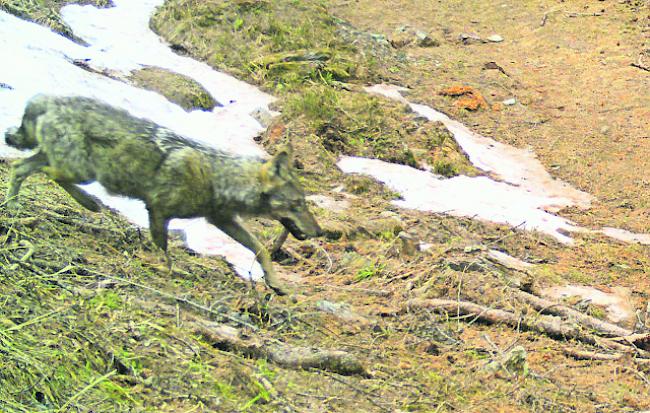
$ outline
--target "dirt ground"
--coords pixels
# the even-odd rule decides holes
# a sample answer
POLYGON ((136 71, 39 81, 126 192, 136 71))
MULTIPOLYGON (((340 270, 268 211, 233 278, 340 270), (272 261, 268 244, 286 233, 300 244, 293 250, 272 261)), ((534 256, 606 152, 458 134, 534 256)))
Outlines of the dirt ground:
POLYGON ((530 147, 554 175, 596 196, 597 201, 589 214, 566 214, 573 219, 588 225, 617 226, 640 232, 650 231, 649 211, 650 189, 649 161, 650 141, 650 76, 647 69, 650 64, 650 21, 647 1, 576 1, 476 2, 382 1, 333 1, 332 10, 358 27, 392 37, 397 28, 406 25, 428 32, 440 42, 440 46, 431 48, 411 47, 403 50, 412 63, 404 72, 395 75, 400 82, 412 88, 412 98, 445 111, 462 120, 484 135, 520 147, 530 147), (473 86, 478 89, 494 108, 470 113, 456 109, 450 100, 437 94, 442 89, 456 84, 473 86), (473 42, 465 44, 458 39, 462 33, 477 35, 484 39, 495 33, 503 37, 503 43, 473 42), (500 102, 512 98, 518 100, 514 106, 503 106, 500 102), (485 68, 489 62, 495 62, 502 70, 485 68), (645 70, 630 64, 644 66, 645 70))
MULTIPOLYGON (((288 113, 259 139, 270 152, 287 139, 294 144, 302 179, 309 193, 325 195, 348 206, 338 212, 314 206, 315 215, 329 236, 304 242, 290 239, 276 259, 277 272, 298 292, 292 297, 275 297, 236 278, 218 258, 198 257, 184 249, 178 238, 171 242, 175 271, 165 272, 145 232, 140 232, 108 210, 96 215, 82 210, 47 178, 31 178, 25 185, 26 206, 16 214, 1 213, 0 222, 2 270, 0 282, 0 410, 10 412, 54 411, 215 412, 641 412, 650 409, 650 370, 647 341, 623 351, 602 337, 587 345, 594 329, 579 324, 573 337, 536 331, 550 308, 536 308, 518 298, 521 291, 538 293, 542 287, 570 283, 596 286, 606 291, 626 286, 630 303, 643 312, 650 297, 650 248, 619 243, 598 235, 578 234, 575 247, 566 247, 543 235, 486 223, 398 209, 388 202, 396 195, 367 178, 341 175, 333 165, 337 152, 321 149, 333 130, 357 143, 351 129, 369 129, 375 135, 397 124, 418 157, 429 128, 391 105, 360 99, 349 90, 377 77, 412 88, 409 99, 433 106, 498 141, 532 149, 554 175, 596 196, 590 211, 566 210, 560 214, 587 226, 614 226, 650 233, 650 179, 647 168, 650 139, 650 72, 636 66, 650 66, 650 5, 644 2, 597 1, 456 2, 362 0, 325 2, 325 10, 367 34, 393 39, 397 28, 407 25, 430 33, 439 45, 390 47, 391 57, 370 68, 380 74, 319 83, 310 76, 301 83, 283 73, 282 83, 273 83, 272 73, 247 74, 245 58, 270 53, 262 38, 236 57, 245 65, 237 67, 221 52, 241 33, 237 27, 211 43, 214 19, 224 4, 248 9, 264 2, 172 0, 167 41, 180 42, 186 52, 279 94, 279 109, 288 113), (362 363, 364 374, 345 375, 330 369, 289 366, 250 347, 232 345, 212 333, 236 327, 239 339, 261 341, 263 349, 280 345, 344 351, 362 363), (469 315, 406 305, 411 299, 446 299, 479 303, 486 309, 469 315), (438 94, 441 89, 458 85, 472 86, 485 97, 488 107, 473 111, 457 108, 455 98, 438 94), (487 258, 491 248, 535 264, 533 269, 512 270, 487 258), (335 111, 326 114, 346 127, 337 129, 321 121, 320 103, 330 94, 345 107, 345 117, 335 111), (198 22, 190 37, 173 38, 184 17, 173 13, 177 4, 198 22), (494 308, 514 313, 518 323, 486 322, 480 317, 494 308), (361 112, 369 107, 384 109, 381 129, 365 127, 378 120, 361 112), (400 231, 431 246, 425 251, 410 251, 400 231), (526 351, 526 363, 510 364, 506 356, 519 345, 526 351), (497 33, 503 42, 458 41, 462 33, 486 38, 497 33), (584 354, 623 355, 619 360, 594 361, 584 354), (515 97, 512 107, 500 102, 515 97)), ((279 227, 267 221, 252 221, 255 232, 269 244, 279 227)), ((604 309, 574 299, 565 304, 602 320, 604 309)), ((382 148, 343 141, 343 150, 373 152, 382 148)), ((323 12, 319 1, 306 10, 318 20, 323 12)), ((246 14, 236 26, 246 28, 255 14, 246 14)), ((293 32, 274 28, 290 41, 293 32)), ((1 166, 0 177, 6 183, 8 168, 1 166)), ((635 320, 628 320, 623 327, 635 329, 635 320)), ((272 4, 291 7, 296 3, 279 1, 272 4)), ((336 64, 350 64, 346 53, 336 64)), ((328 47, 343 47, 328 37, 328 47)), ((299 42, 299 51, 315 46, 299 42)))

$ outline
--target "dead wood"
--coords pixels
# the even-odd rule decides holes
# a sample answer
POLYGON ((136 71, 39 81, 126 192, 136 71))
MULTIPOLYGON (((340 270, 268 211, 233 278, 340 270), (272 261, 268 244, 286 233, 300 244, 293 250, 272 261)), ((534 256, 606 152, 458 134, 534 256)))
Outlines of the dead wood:
POLYGON ((645 71, 650 72, 650 67, 645 66, 638 63, 631 63, 630 66, 640 69, 645 71))
POLYGON ((577 360, 587 360, 610 361, 614 361, 622 359, 624 355, 621 353, 601 353, 593 351, 580 350, 566 347, 562 349, 564 354, 573 358, 577 360))
POLYGON ((582 313, 576 310, 553 301, 541 298, 532 294, 520 290, 510 289, 515 297, 543 313, 564 317, 586 327, 593 329, 600 335, 617 337, 633 335, 633 331, 623 328, 619 326, 582 313))
MULTIPOLYGON (((296 370, 307 370, 314 369, 325 370, 344 375, 359 375, 365 377, 371 377, 363 365, 354 355, 340 350, 327 350, 309 347, 293 346, 273 339, 263 338, 251 333, 244 334, 241 330, 227 325, 207 320, 201 317, 186 311, 183 315, 185 328, 192 330, 194 334, 202 337, 214 347, 227 352, 237 353, 251 358, 268 360, 284 368, 296 370)), ((154 304, 143 300, 133 300, 140 304, 143 308, 160 313, 160 310, 172 314, 177 314, 177 309, 170 305, 158 302, 154 304)))
POLYGON ((582 350, 566 347, 562 349, 564 354, 577 360, 613 361, 617 361, 626 359, 640 366, 650 366, 650 359, 642 358, 635 358, 629 357, 629 353, 604 353, 592 351, 582 350))
POLYGON ((492 309, 472 302, 437 299, 412 299, 407 302, 407 309, 420 309, 424 308, 439 312, 450 314, 473 316, 478 320, 492 324, 502 323, 526 330, 539 332, 554 338, 565 339, 573 339, 585 343, 624 352, 630 352, 634 351, 640 354, 647 355, 645 351, 637 349, 632 346, 617 342, 610 339, 600 337, 585 331, 580 325, 567 322, 555 316, 541 316, 534 318, 498 309, 492 309))
POLYGON ((369 376, 365 369, 356 357, 346 352, 338 350, 328 350, 306 347, 291 346, 283 343, 251 336, 244 336, 235 328, 225 325, 211 322, 195 321, 193 325, 194 333, 203 337, 215 347, 225 351, 240 353, 248 357, 266 359, 282 367, 297 370, 305 370, 316 369, 325 370, 344 375, 356 375, 369 376))

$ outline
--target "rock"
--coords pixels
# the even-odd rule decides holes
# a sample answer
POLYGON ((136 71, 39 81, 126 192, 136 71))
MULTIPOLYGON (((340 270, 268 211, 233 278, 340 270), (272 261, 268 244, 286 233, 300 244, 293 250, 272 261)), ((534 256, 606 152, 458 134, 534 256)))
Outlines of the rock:
POLYGON ((514 98, 508 98, 510 99, 503 100, 502 103, 507 106, 511 106, 516 104, 516 99, 514 98))
POLYGON ((135 71, 130 75, 129 79, 135 86, 156 92, 162 95, 170 101, 177 104, 187 111, 191 111, 197 109, 206 111, 210 111, 216 107, 222 105, 214 99, 206 89, 192 78, 158 67, 149 66, 135 71))
POLYGON ((280 113, 274 112, 262 107, 259 107, 249 114, 249 115, 259 122, 262 127, 267 128, 272 124, 274 118, 280 113))
POLYGON ((418 246, 419 251, 423 252, 428 250, 432 248, 435 245, 433 244, 424 242, 420 242, 418 246))
POLYGON ((439 41, 430 37, 431 36, 427 33, 422 31, 416 31, 415 35, 417 39, 418 45, 418 46, 423 47, 436 47, 440 45, 439 41))
POLYGON ((467 253, 471 253, 476 252, 483 251, 487 248, 485 246, 481 245, 469 245, 464 248, 464 252, 467 253))
POLYGON ((494 262, 501 264, 507 268, 515 270, 524 272, 535 266, 532 264, 528 263, 497 250, 489 250, 487 256, 488 259, 494 262))
POLYGON ((399 214, 395 212, 387 210, 380 212, 379 216, 383 218, 392 218, 399 219, 399 214))
POLYGON ((406 31, 398 32, 391 36, 390 41, 391 46, 397 49, 405 47, 410 45, 415 42, 415 38, 411 34, 406 31))
POLYGON ((503 41, 504 40, 503 37, 497 34, 493 34, 487 38, 488 41, 498 43, 503 41))
POLYGON ((509 374, 513 374, 524 377, 528 375, 527 352, 523 346, 517 345, 509 351, 501 356, 496 360, 489 363, 485 366, 485 369, 492 372, 498 372, 502 370, 506 371, 509 374))
POLYGON ((409 46, 415 44, 420 47, 436 47, 440 45, 439 41, 431 37, 427 32, 410 28, 407 26, 399 26, 390 38, 390 44, 397 49, 409 46))
POLYGON ((316 308, 321 311, 332 314, 343 321, 357 323, 363 325, 367 325, 371 322, 366 318, 360 315, 355 313, 351 310, 349 305, 345 303, 337 303, 325 300, 320 301, 316 302, 316 308))
POLYGON ((485 43, 486 41, 484 40, 479 36, 475 34, 463 33, 462 32, 459 36, 459 41, 460 41, 464 44, 481 43, 485 43))
POLYGON ((418 250, 418 246, 415 241, 411 235, 403 231, 398 234, 398 238, 400 242, 399 251, 400 255, 412 256, 416 254, 418 250))
POLYGON ((382 34, 371 34, 371 38, 377 42, 377 43, 384 44, 388 44, 389 42, 387 38, 382 34))
POLYGON ((337 200, 331 197, 323 195, 311 195, 306 197, 307 200, 315 203, 319 207, 327 210, 334 213, 342 213, 350 207, 350 202, 344 199, 342 200, 337 200))

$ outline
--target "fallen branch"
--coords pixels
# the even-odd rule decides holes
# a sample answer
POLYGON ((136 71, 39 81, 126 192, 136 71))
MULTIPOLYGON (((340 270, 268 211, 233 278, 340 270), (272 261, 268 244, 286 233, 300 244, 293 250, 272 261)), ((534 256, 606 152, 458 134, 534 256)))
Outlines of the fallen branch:
POLYGON ((577 360, 588 360, 609 361, 613 361, 620 360, 624 355, 620 353, 600 353, 593 351, 578 350, 566 347, 562 349, 564 354, 573 358, 577 360))
MULTIPOLYGON (((359 375, 365 377, 370 376, 359 360, 353 355, 344 351, 336 350, 326 350, 315 348, 294 346, 271 339, 265 339, 247 332, 244 336, 239 329, 223 324, 206 320, 192 313, 184 312, 185 328, 192 330, 194 334, 201 336, 214 347, 222 351, 241 354, 247 357, 258 359, 265 359, 285 368, 297 370, 306 370, 315 369, 329 371, 343 375, 359 375)), ((176 313, 176 308, 167 304, 157 302, 154 306, 172 314, 176 313)), ((136 300, 145 308, 154 311, 150 303, 143 300, 136 300)))
POLYGON ((472 302, 437 299, 414 299, 407 302, 407 309, 428 309, 438 312, 451 313, 461 316, 471 316, 478 320, 493 324, 503 323, 508 325, 526 330, 540 332, 553 338, 572 339, 585 343, 617 350, 623 352, 636 352, 646 355, 645 351, 620 343, 586 332, 578 325, 566 322, 555 316, 541 316, 535 319, 503 310, 489 308, 472 302))
POLYGON ((511 289, 514 296, 520 300, 530 305, 541 312, 558 316, 565 317, 578 323, 594 330, 601 335, 615 337, 628 336, 634 332, 616 325, 582 313, 576 310, 553 301, 541 298, 529 293, 519 290, 511 289))
MULTIPOLYGON (((580 350, 567 347, 562 349, 564 354, 578 360, 610 361, 618 361, 623 359, 626 357, 626 353, 601 353, 593 351, 580 350)), ((640 358, 628 358, 633 362, 638 365, 643 366, 650 366, 650 359, 640 358)))
POLYGON ((644 66, 640 64, 636 63, 631 63, 630 66, 646 71, 650 72, 650 67, 644 66))
POLYGON ((200 335, 216 348, 226 351, 240 353, 248 357, 266 359, 282 367, 297 370, 307 370, 314 369, 325 370, 344 375, 354 375, 369 376, 365 369, 355 356, 343 351, 291 346, 280 342, 274 342, 251 336, 243 337, 238 329, 225 325, 211 322, 197 321, 193 323, 194 333, 200 335))

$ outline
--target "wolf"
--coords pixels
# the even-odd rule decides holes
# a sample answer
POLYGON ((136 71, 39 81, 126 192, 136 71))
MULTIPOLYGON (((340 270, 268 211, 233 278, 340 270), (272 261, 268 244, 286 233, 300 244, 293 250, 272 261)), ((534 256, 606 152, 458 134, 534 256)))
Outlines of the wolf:
POLYGON ((102 208, 100 202, 75 185, 98 181, 111 193, 139 199, 145 203, 149 216, 150 232, 154 243, 167 255, 167 223, 173 218, 204 218, 254 253, 263 270, 266 284, 279 295, 289 292, 277 278, 268 252, 261 242, 244 227, 242 217, 265 216, 277 220, 296 238, 302 240, 320 235, 322 231, 306 204, 305 197, 291 166, 291 149, 283 148, 271 159, 233 155, 195 142, 151 121, 133 116, 126 111, 91 98, 38 95, 28 102, 20 126, 5 132, 6 144, 19 149, 34 149, 35 154, 15 162, 11 172, 6 205, 15 209, 21 184, 30 174, 44 172, 85 208, 97 212, 102 208))

